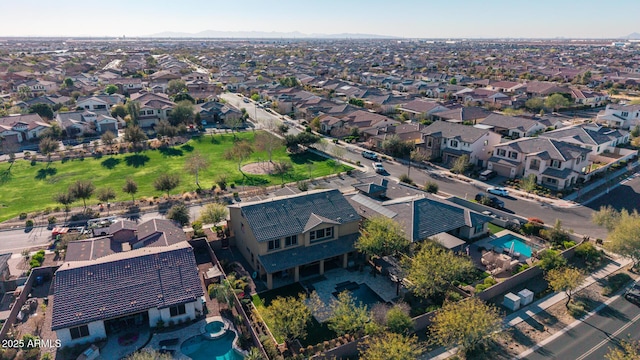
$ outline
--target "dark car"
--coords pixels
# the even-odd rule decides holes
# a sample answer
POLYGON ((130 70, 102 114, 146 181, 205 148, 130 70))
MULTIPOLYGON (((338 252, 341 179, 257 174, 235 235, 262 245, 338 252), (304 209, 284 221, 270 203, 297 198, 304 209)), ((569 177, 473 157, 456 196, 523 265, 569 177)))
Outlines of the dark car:
POLYGON ((495 196, 484 193, 479 193, 475 196, 475 200, 478 202, 488 206, 500 209, 504 208, 504 201, 503 201, 499 199, 495 196))
POLYGON ((634 286, 625 293, 625 299, 639 306, 640 306, 640 284, 634 284, 634 286))

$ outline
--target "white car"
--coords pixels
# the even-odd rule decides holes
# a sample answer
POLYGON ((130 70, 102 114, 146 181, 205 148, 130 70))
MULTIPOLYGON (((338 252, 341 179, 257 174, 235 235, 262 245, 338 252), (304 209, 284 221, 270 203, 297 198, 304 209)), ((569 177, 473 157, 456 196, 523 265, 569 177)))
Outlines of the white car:
POLYGON ((383 166, 382 163, 378 162, 374 162, 372 165, 375 172, 381 174, 386 172, 386 171, 383 166))
POLYGON ((492 194, 505 197, 509 196, 508 190, 502 187, 489 187, 488 189, 487 187, 487 192, 492 194))

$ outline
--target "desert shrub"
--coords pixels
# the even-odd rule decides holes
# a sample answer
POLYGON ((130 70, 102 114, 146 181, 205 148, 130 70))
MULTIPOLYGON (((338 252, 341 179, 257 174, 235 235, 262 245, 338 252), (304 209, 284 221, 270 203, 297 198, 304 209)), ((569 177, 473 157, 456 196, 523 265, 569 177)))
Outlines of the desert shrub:
POLYGON ((437 193, 439 189, 438 184, 432 181, 427 181, 424 186, 424 190, 429 193, 437 193))
POLYGON ((399 180, 404 183, 411 184, 413 184, 413 181, 407 174, 403 174, 399 176, 399 180))
POLYGON ((632 280, 628 274, 624 273, 620 273, 612 276, 607 279, 607 284, 604 288, 602 292, 603 296, 610 296, 615 293, 631 280, 632 280))
POLYGON ((27 221, 26 219, 25 226, 28 228, 30 228, 34 226, 34 221, 32 219, 28 219, 27 221))

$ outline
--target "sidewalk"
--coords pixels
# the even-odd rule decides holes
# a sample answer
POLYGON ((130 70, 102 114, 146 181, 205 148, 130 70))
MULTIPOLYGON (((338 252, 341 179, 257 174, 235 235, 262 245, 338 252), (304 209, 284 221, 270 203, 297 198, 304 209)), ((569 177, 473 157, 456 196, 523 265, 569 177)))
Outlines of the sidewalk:
MULTIPOLYGON (((503 321, 503 328, 512 327, 544 311, 550 307, 566 299, 566 294, 563 292, 551 294, 521 309, 506 317, 503 321)), ((620 258, 587 277, 582 284, 575 292, 579 291, 587 287, 626 266, 631 264, 632 260, 625 258, 620 258)), ((443 352, 444 348, 440 348, 433 351, 439 354, 429 358, 429 353, 424 355, 419 359, 427 359, 442 360, 447 359, 457 353, 457 348, 443 352)))

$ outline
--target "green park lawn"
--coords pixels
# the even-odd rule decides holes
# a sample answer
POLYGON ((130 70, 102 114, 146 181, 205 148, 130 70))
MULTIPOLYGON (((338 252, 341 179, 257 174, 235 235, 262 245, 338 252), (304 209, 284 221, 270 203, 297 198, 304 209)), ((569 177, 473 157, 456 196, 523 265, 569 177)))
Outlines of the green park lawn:
MULTIPOLYGON (((199 173, 201 187, 207 189, 214 185, 217 174, 226 174, 228 178, 227 187, 234 182, 237 190, 242 190, 241 185, 270 185, 281 184, 281 176, 259 175, 244 175, 239 171, 237 162, 224 159, 225 150, 234 145, 233 134, 221 134, 214 137, 206 136, 191 140, 183 145, 161 150, 148 150, 136 153, 103 156, 99 158, 89 157, 65 161, 54 161, 49 165, 45 162, 16 161, 8 172, 10 163, 0 163, 0 222, 17 216, 23 212, 29 213, 59 206, 53 199, 54 194, 67 191, 69 185, 80 179, 92 181, 97 188, 110 187, 114 189, 117 195, 116 201, 130 200, 131 196, 121 191, 126 179, 129 175, 139 184, 136 198, 162 196, 162 193, 154 189, 153 182, 162 173, 178 174, 181 179, 180 185, 170 193, 177 194, 196 190, 195 177, 184 170, 185 159, 194 151, 199 151, 209 159, 210 166, 199 173)), ((299 181, 313 177, 320 177, 349 169, 341 165, 335 166, 335 162, 314 154, 306 153, 290 155, 282 145, 272 152, 272 161, 289 160, 293 165, 293 171, 284 178, 285 182, 299 181)), ((242 164, 269 160, 266 151, 256 151, 242 164)), ((241 139, 253 141, 254 132, 243 132, 236 135, 241 139)), ((94 197, 88 200, 87 204, 96 204, 100 202, 94 197)), ((71 206, 82 206, 82 200, 76 202, 71 206)))

